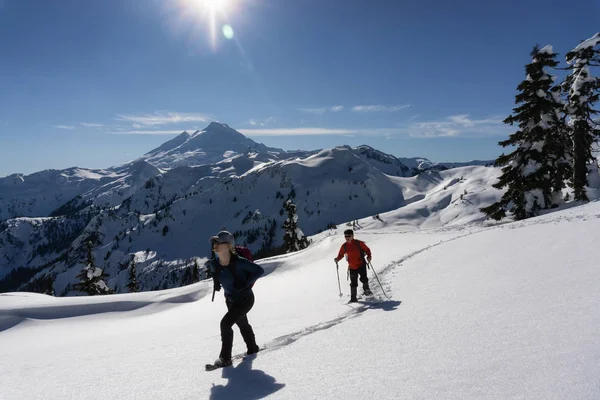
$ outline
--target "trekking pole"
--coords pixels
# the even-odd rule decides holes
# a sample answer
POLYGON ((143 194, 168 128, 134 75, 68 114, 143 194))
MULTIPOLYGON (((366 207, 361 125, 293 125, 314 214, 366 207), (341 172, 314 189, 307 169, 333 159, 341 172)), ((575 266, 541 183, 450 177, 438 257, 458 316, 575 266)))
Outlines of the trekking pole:
POLYGON ((339 296, 341 297, 344 295, 342 295, 340 282, 339 275, 339 266, 337 260, 336 262, 336 266, 337 278, 338 282, 339 296))
POLYGON ((384 295, 387 299, 391 301, 391 298, 386 294, 380 281, 370 261, 369 261, 367 265, 368 265, 373 272, 381 288, 384 295))

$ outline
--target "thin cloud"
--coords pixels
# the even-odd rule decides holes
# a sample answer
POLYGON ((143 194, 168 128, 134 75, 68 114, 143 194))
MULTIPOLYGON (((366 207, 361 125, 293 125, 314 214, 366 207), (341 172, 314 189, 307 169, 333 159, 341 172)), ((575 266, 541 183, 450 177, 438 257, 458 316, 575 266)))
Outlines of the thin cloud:
POLYGON ((310 108, 299 108, 298 110, 309 114, 318 115, 322 115, 328 112, 340 112, 345 109, 343 105, 335 105, 330 107, 310 108))
POLYGON ((311 114, 318 115, 322 115, 327 112, 328 109, 324 107, 325 108, 300 108, 298 109, 299 111, 311 114))
POLYGON ((391 106, 379 105, 358 105, 351 108, 355 112, 393 112, 401 110, 410 107, 410 105, 395 105, 391 106))
MULTIPOLYGON (((120 128, 116 128, 112 131, 107 133, 118 135, 166 135, 179 134, 186 130, 182 129, 176 130, 120 130, 120 128)), ((190 132, 195 130, 191 129, 186 131, 190 132)))
POLYGON ((421 122, 412 122, 403 127, 383 128, 336 128, 314 127, 267 128, 238 129, 242 133, 249 136, 308 136, 331 135, 374 136, 391 139, 395 137, 428 138, 453 137, 466 137, 473 138, 506 135, 510 134, 511 128, 507 126, 498 118, 472 119, 465 115, 453 115, 440 120, 421 122))
POLYGON ((472 119, 466 114, 455 115, 450 116, 442 120, 413 123, 408 128, 412 137, 473 137, 482 137, 508 134, 512 128, 505 125, 500 118, 472 119))
POLYGON ((89 123, 83 122, 79 124, 85 127, 96 128, 104 127, 104 125, 103 124, 93 123, 89 123))
POLYGON ((360 128, 335 128, 313 127, 296 127, 292 128, 269 128, 263 129, 257 128, 243 129, 239 129, 240 132, 249 136, 307 136, 330 135, 339 135, 352 136, 356 135, 371 136, 389 136, 393 135, 406 134, 408 131, 404 128, 374 128, 370 129, 360 128))
POLYGON ((61 129, 66 129, 71 130, 75 128, 74 126, 70 125, 53 125, 54 128, 61 129))
POLYGON ((261 128, 242 129, 238 130, 243 134, 251 136, 303 136, 326 135, 345 135, 357 133, 359 131, 355 129, 343 129, 311 127, 302 127, 298 128, 272 128, 260 129, 261 128))
POLYGON ((273 117, 269 117, 265 119, 257 119, 251 118, 247 123, 253 126, 260 126, 262 127, 267 126, 275 122, 276 122, 276 118, 273 117))
POLYGON ((129 115, 117 115, 117 120, 124 121, 143 126, 150 126, 163 125, 175 123, 198 122, 207 122, 211 120, 208 116, 201 114, 170 112, 156 112, 153 114, 129 115))
MULTIPOLYGON (((262 125, 269 121, 275 122, 275 118, 268 118, 263 120, 251 119, 248 123, 253 127, 246 129, 237 129, 245 135, 255 137, 266 136, 320 136, 329 135, 352 136, 369 136, 384 137, 389 139, 400 137, 423 138, 456 137, 483 137, 507 135, 511 132, 511 128, 502 123, 501 119, 496 117, 480 119, 472 119, 466 114, 457 114, 438 120, 419 122, 413 121, 404 126, 388 128, 358 128, 354 127, 348 128, 308 127, 292 127, 272 128, 262 125)), ((156 130, 151 125, 148 129, 138 129, 128 130, 118 127, 113 128, 109 133, 119 135, 167 135, 180 134, 184 130, 156 130)))

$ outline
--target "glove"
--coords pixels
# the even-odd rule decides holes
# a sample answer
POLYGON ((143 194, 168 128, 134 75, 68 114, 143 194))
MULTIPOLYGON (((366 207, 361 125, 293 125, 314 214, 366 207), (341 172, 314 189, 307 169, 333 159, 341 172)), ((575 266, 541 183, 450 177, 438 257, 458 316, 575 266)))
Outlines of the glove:
POLYGON ((334 259, 334 261, 337 265, 338 261, 337 257, 336 256, 334 259))
POLYGON ((370 262, 371 262, 371 256, 367 256, 367 261, 370 262))

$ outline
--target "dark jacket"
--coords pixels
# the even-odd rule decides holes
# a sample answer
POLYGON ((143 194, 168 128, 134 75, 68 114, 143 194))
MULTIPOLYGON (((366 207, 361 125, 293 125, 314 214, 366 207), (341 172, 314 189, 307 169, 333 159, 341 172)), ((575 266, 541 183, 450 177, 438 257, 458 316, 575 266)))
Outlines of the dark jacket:
POLYGON ((223 287, 227 301, 236 301, 246 299, 252 292, 252 287, 256 280, 264 274, 264 269, 260 266, 243 258, 232 255, 231 260, 229 265, 224 267, 220 265, 217 259, 210 260, 210 266, 213 277, 214 286, 216 291, 223 287), (235 276, 231 274, 235 272, 235 276))

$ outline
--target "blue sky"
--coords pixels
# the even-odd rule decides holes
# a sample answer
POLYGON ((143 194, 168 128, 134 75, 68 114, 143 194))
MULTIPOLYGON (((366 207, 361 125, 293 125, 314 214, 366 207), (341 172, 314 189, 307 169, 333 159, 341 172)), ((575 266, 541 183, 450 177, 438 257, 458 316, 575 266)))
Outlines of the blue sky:
POLYGON ((534 44, 552 44, 562 61, 566 52, 599 30, 600 4, 597 0, 581 0, 575 8, 558 1, 522 0, 517 1, 443 0, 404 1, 400 0, 224 0, 225 10, 211 12, 203 0, 0 0, 0 176, 76 166, 103 169, 138 157, 185 130, 201 129, 214 120, 223 122, 266 145, 288 149, 311 149, 366 144, 400 157, 422 156, 437 161, 461 161, 496 158, 503 150, 496 144, 512 131, 500 122, 512 111, 517 84, 524 78, 524 67, 534 44))

